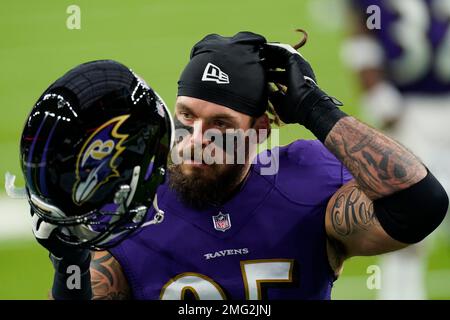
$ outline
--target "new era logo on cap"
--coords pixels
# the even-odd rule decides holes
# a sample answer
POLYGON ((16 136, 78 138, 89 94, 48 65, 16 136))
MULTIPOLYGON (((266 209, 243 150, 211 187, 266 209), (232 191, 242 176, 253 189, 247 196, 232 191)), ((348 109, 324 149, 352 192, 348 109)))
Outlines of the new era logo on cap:
POLYGON ((205 68, 203 73, 202 80, 203 81, 212 81, 217 83, 218 84, 229 84, 229 76, 218 67, 212 63, 208 63, 205 68))

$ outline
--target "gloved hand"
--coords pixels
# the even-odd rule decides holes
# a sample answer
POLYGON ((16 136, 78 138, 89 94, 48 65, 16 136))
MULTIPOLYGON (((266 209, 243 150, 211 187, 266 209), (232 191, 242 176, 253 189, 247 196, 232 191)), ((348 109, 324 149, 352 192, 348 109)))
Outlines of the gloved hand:
POLYGON ((61 240, 57 235, 60 231, 59 227, 44 221, 31 209, 32 225, 33 233, 37 241, 50 252, 50 259, 54 267, 55 271, 52 288, 52 297, 57 300, 88 300, 92 299, 92 291, 89 272, 91 257, 89 250, 69 245, 61 240), (68 280, 72 273, 68 269, 72 266, 78 266, 80 272, 79 287, 69 287, 68 280))
POLYGON ((89 268, 90 260, 90 250, 69 245, 58 238, 59 227, 44 221, 30 209, 32 221, 32 227, 33 233, 38 243, 48 250, 50 254, 50 259, 51 259, 56 271, 66 273, 67 267, 70 265, 78 265, 81 270, 86 270, 89 268))
POLYGON ((321 116, 329 113, 333 113, 333 122, 338 114, 341 118, 343 113, 335 112, 336 107, 343 105, 338 100, 329 96, 318 87, 315 75, 310 65, 294 48, 287 44, 271 43, 264 44, 264 54, 267 71, 268 83, 275 83, 279 90, 269 92, 269 100, 284 123, 298 123, 303 125, 310 130, 323 141, 330 128, 320 128, 318 122, 322 121, 321 116), (284 69, 284 71, 280 71, 276 69, 284 69), (316 107, 320 104, 320 108, 316 107))

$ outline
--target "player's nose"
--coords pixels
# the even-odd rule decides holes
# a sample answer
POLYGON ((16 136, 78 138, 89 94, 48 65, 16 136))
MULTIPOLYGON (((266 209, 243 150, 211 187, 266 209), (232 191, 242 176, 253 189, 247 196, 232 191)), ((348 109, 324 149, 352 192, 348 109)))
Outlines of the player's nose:
POLYGON ((193 126, 193 130, 192 134, 190 138, 190 142, 194 145, 200 145, 205 146, 209 144, 210 142, 206 137, 205 133, 208 128, 206 126, 206 122, 200 119, 194 122, 193 126))

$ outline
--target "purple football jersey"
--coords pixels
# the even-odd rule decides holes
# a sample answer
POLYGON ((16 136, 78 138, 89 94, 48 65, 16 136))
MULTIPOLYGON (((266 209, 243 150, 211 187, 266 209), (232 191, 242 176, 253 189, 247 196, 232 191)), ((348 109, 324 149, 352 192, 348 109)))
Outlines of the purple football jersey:
POLYGON ((241 189, 234 197, 220 207, 210 207, 200 211, 191 209, 179 201, 174 191, 165 184, 158 189, 158 207, 165 212, 165 220, 160 224, 144 228, 110 251, 121 264, 135 299, 330 299, 334 276, 327 259, 325 224, 325 209, 330 198, 341 186, 352 178, 343 165, 318 141, 299 140, 287 146, 276 148, 265 152, 278 161, 279 171, 272 175, 261 175, 262 163, 253 164, 248 177, 241 189))
MULTIPOLYGON (((450 93, 450 4, 448 0, 419 0, 409 1, 387 0, 351 0, 352 4, 362 18, 367 19, 371 16, 375 17, 373 7, 367 12, 368 7, 375 5, 380 9, 380 28, 371 30, 373 34, 378 40, 385 54, 386 62, 386 73, 389 80, 396 85, 401 92, 415 94, 445 94, 450 93)), ((362 21, 366 25, 366 20, 362 21)))

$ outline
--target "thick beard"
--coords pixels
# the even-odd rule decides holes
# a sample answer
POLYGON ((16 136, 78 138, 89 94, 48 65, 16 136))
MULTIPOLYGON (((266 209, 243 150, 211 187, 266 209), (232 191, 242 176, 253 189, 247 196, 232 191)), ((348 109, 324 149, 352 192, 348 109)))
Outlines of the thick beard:
POLYGON ((187 175, 182 172, 181 165, 174 165, 172 164, 168 166, 169 172, 169 187, 177 193, 179 199, 186 205, 195 209, 200 210, 210 206, 219 206, 229 199, 242 180, 246 166, 243 164, 226 165, 226 169, 220 172, 211 167, 209 171, 213 171, 213 177, 205 176, 203 170, 192 170, 191 174, 187 175))

